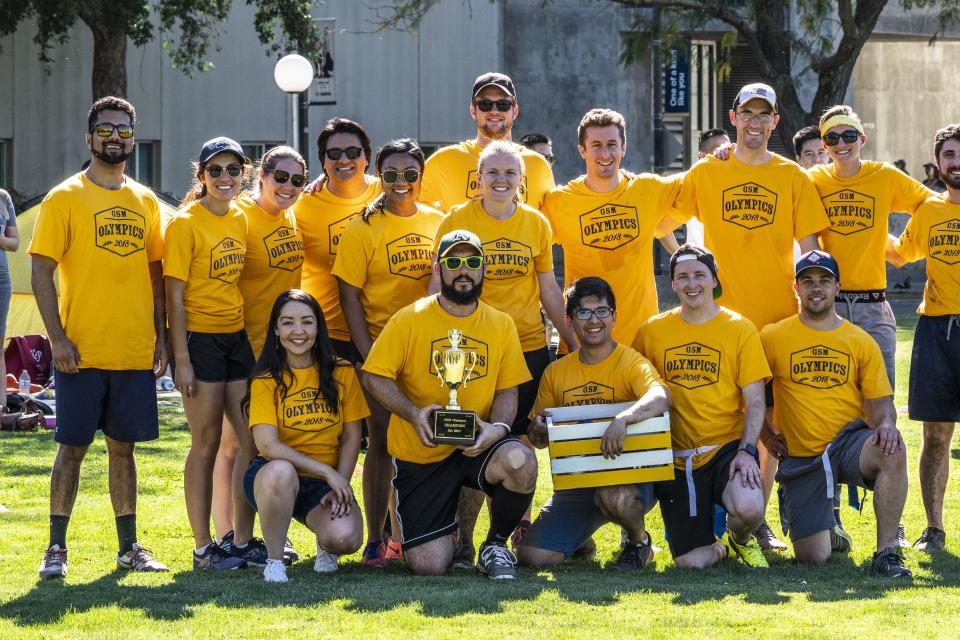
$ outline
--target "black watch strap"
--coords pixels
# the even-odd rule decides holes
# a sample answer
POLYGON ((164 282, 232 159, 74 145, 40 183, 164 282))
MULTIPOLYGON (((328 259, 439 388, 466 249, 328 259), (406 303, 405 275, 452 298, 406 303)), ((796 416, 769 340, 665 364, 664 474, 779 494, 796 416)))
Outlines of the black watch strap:
POLYGON ((759 463, 759 450, 756 446, 749 444, 741 444, 738 451, 744 451, 750 455, 759 463))

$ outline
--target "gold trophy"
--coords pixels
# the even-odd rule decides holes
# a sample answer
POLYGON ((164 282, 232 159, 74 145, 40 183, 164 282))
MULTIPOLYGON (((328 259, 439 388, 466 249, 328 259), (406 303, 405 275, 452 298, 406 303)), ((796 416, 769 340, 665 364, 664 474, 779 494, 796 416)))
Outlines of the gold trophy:
POLYGON ((435 410, 433 417, 433 441, 437 443, 472 445, 476 438, 476 414, 471 411, 464 411, 458 404, 458 390, 460 386, 466 387, 479 358, 475 352, 465 352, 459 348, 463 335, 460 330, 452 329, 447 333, 451 348, 441 352, 436 350, 432 351, 432 360, 441 384, 449 387, 449 400, 445 410, 435 410))

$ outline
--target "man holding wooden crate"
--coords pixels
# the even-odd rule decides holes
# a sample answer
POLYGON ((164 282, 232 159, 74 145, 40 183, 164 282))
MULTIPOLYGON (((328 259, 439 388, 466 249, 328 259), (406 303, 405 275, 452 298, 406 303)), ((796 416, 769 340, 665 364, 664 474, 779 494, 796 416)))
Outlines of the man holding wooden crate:
MULTIPOLYGON (((612 418, 594 445, 605 460, 629 455, 632 448, 626 437, 628 425, 659 416, 670 407, 670 394, 650 362, 625 345, 617 343, 611 336, 616 320, 616 301, 610 286, 601 278, 587 277, 575 281, 566 293, 566 319, 576 334, 581 346, 580 350, 549 365, 543 375, 534 409, 535 415, 529 430, 530 441, 538 448, 547 447, 547 408, 612 404, 629 400, 632 404, 612 418)), ((650 563, 653 557, 651 539, 644 526, 644 515, 656 503, 651 482, 556 490, 520 543, 516 556, 522 565, 536 567, 557 565, 569 557, 604 523, 613 522, 626 529, 628 540, 614 566, 618 569, 639 569, 650 563)))

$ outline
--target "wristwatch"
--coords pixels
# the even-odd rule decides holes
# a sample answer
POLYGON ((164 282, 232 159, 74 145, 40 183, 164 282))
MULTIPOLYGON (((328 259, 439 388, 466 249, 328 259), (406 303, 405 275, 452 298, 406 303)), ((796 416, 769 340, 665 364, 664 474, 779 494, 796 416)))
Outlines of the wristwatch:
POLYGON ((739 447, 738 451, 743 451, 747 453, 753 457, 759 464, 759 451, 757 447, 753 445, 749 444, 743 444, 739 447))

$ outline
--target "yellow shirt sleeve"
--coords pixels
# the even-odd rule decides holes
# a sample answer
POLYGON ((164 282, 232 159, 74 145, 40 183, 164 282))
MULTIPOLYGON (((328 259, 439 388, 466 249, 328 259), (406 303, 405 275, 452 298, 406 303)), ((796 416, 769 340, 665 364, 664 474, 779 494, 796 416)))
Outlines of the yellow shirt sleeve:
POLYGON ((551 227, 545 216, 539 216, 537 221, 540 232, 539 239, 539 253, 534 259, 534 270, 539 273, 553 272, 552 245, 552 232, 551 227))
POLYGON ((651 362, 641 354, 636 353, 636 357, 632 359, 628 376, 631 382, 631 390, 637 399, 641 398, 655 386, 660 386, 666 388, 666 386, 651 362))
POLYGON ((506 348, 499 366, 495 389, 499 391, 519 385, 532 379, 524 358, 518 333, 512 320, 506 317, 507 321, 503 323, 501 335, 506 342, 506 348))
POLYGON ((447 179, 442 163, 435 154, 428 157, 424 166, 419 202, 423 203, 436 208, 446 213, 442 206, 443 194, 443 186, 447 179))
POLYGON ((739 367, 737 377, 737 385, 742 389, 755 381, 766 381, 770 379, 771 373, 759 335, 751 325, 745 333, 738 357, 739 367))
POLYGON ((194 237, 189 225, 181 216, 175 216, 166 229, 164 239, 166 247, 166 254, 164 262, 164 275, 187 282, 189 278, 191 264, 193 259, 194 237))
POLYGON ((917 210, 922 203, 935 194, 923 184, 893 167, 891 174, 896 176, 896 182, 893 189, 893 196, 891 207, 891 212, 902 212, 912 214, 917 210))
POLYGON ((555 363, 551 363, 544 372, 539 383, 537 395, 536 399, 529 415, 532 420, 536 414, 548 408, 558 407, 562 402, 562 396, 557 394, 556 389, 556 370, 555 363))
POLYGON ((367 279, 368 266, 372 258, 372 250, 371 225, 367 222, 363 221, 361 216, 356 216, 348 225, 341 237, 338 251, 332 270, 333 275, 354 287, 362 289, 367 279))
POLYGON ((904 259, 909 262, 913 262, 922 259, 926 256, 926 252, 922 242, 923 237, 917 233, 923 228, 923 223, 921 219, 922 213, 917 213, 910 217, 904 230, 894 244, 894 251, 904 259))
POLYGON ((279 422, 277 416, 276 382, 270 377, 257 377, 252 380, 250 386, 250 407, 249 428, 262 424, 272 426, 279 429, 279 422))
POLYGON ((391 379, 396 381, 400 371, 404 368, 406 357, 406 346, 409 342, 408 323, 398 322, 395 317, 389 320, 378 338, 374 341, 362 368, 365 372, 391 379))
POLYGON ((67 219, 69 211, 66 207, 66 202, 61 202, 60 194, 50 194, 41 204, 28 250, 29 254, 43 255, 59 263, 68 246, 69 240, 69 233, 67 219))
POLYGON ((163 259, 164 255, 163 232, 162 234, 159 208, 159 204, 155 197, 150 198, 151 206, 148 212, 149 219, 147 223, 147 228, 146 249, 148 258, 148 262, 155 262, 163 259))
POLYGON ((796 180, 794 208, 794 238, 798 241, 806 237, 817 233, 830 227, 830 222, 818 192, 811 178, 803 170, 798 170, 796 180))
POLYGON ((336 370, 340 377, 342 384, 340 401, 342 416, 342 420, 344 424, 361 420, 371 415, 360 385, 355 369, 345 362, 338 366, 336 370))
POLYGON ((887 375, 885 366, 880 348, 873 339, 866 335, 860 341, 860 346, 862 351, 859 369, 859 387, 864 398, 871 400, 893 395, 893 391, 887 375))

